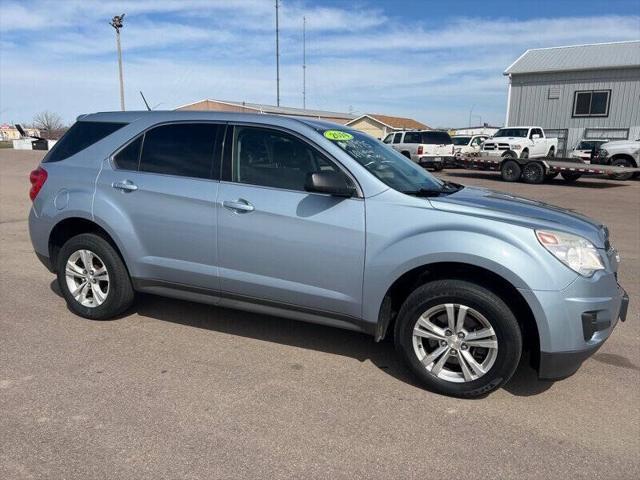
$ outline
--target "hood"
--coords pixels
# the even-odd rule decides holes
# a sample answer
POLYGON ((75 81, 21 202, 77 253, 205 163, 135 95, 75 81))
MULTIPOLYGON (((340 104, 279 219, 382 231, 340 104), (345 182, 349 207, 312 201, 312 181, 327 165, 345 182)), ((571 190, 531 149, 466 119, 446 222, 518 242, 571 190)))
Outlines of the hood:
POLYGON ((600 148, 605 149, 612 147, 626 147, 631 145, 635 145, 639 147, 640 147, 640 140, 619 140, 617 141, 610 141, 603 144, 602 144, 600 148))
POLYGON ((598 222, 583 215, 569 210, 532 200, 486 189, 471 187, 466 188, 447 196, 428 198, 435 209, 479 217, 483 217, 512 224, 516 224, 534 229, 546 229, 557 230, 575 234, 587 238, 598 248, 606 248, 608 233, 605 226, 598 222))

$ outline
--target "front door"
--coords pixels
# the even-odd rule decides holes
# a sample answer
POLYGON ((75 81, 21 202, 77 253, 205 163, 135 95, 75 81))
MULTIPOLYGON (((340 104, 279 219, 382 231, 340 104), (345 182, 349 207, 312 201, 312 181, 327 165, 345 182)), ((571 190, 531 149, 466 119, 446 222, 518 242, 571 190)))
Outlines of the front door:
POLYGON ((219 185, 219 150, 216 162, 217 136, 222 134, 225 126, 208 123, 176 123, 158 126, 139 136, 105 162, 98 178, 94 206, 95 215, 106 220, 126 246, 125 256, 131 274, 136 280, 169 283, 176 287, 195 287, 218 291, 216 215, 215 202, 219 185))
POLYGON ((291 134, 267 128, 236 126, 227 137, 233 148, 225 148, 223 175, 217 202, 219 224, 218 239, 221 295, 239 296, 250 301, 263 301, 279 306, 313 310, 319 314, 337 314, 361 318, 361 308, 365 241, 364 204, 363 198, 341 198, 303 191, 307 173, 323 170, 341 171, 339 167, 303 140, 291 134))

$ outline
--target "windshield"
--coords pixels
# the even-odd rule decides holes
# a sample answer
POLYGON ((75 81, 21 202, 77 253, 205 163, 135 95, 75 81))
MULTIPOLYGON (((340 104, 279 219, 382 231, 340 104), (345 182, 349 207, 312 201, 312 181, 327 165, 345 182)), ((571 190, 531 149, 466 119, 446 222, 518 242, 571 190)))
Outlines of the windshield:
POLYGON ((527 137, 528 133, 528 129, 524 128, 504 128, 506 129, 501 129, 496 132, 493 137, 527 137))
POLYGON ((454 145, 463 146, 464 146, 468 145, 471 139, 471 137, 461 137, 454 136, 452 139, 454 145))
POLYGON ((334 130, 320 131, 325 137, 331 140, 339 147, 377 178, 393 189, 406 193, 417 192, 424 190, 442 190, 445 184, 425 170, 389 146, 365 134, 351 130, 349 132, 334 130))

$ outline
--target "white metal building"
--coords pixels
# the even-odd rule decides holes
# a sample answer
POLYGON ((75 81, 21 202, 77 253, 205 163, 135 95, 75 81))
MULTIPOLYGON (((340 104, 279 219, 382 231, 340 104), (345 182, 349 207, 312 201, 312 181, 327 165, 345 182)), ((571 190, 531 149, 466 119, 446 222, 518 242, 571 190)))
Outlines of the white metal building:
POLYGON ((504 75, 509 76, 509 87, 506 126, 538 125, 544 128, 548 135, 559 137, 559 154, 563 154, 565 149, 572 149, 581 138, 632 139, 640 137, 640 41, 621 42, 537 49, 528 50, 504 71, 504 75))

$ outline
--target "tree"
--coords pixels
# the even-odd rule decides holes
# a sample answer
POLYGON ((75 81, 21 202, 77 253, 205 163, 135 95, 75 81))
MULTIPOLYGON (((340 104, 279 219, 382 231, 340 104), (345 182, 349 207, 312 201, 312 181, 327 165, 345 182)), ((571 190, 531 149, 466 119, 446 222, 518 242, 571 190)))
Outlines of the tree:
POLYGON ((40 134, 43 138, 52 139, 57 139, 63 134, 67 127, 65 125, 61 117, 56 113, 48 111, 44 111, 35 115, 33 121, 33 128, 40 130, 40 134))

